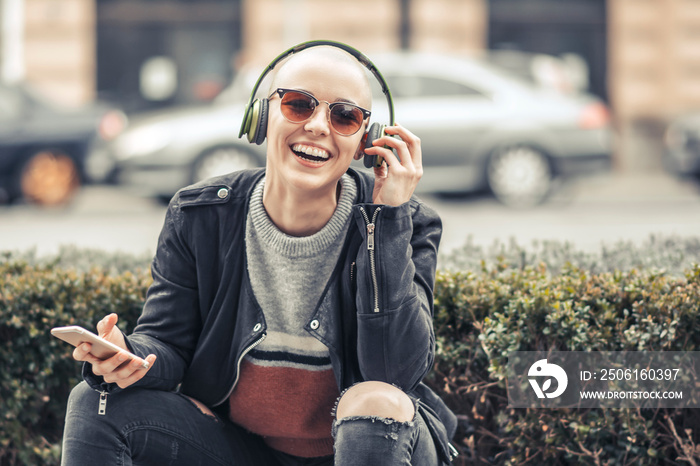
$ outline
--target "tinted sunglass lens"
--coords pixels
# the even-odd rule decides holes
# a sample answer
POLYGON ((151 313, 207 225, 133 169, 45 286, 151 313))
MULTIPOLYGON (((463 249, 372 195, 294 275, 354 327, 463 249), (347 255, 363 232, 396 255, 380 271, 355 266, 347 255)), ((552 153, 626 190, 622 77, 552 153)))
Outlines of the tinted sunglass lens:
POLYGON ((313 114, 315 107, 315 102, 309 96, 296 92, 286 92, 282 98, 281 107, 283 114, 286 118, 293 122, 301 122, 309 118, 313 114))
POLYGON ((356 133, 361 127, 363 120, 363 112, 359 109, 351 105, 339 104, 333 106, 330 113, 332 126, 337 132, 343 135, 350 135, 356 133))

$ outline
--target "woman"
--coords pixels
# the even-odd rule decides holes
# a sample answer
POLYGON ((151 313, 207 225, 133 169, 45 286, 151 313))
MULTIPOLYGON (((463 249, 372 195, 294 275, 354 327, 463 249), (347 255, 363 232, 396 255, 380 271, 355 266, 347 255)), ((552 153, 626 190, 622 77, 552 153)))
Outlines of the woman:
POLYGON ((134 333, 126 337, 116 328, 117 315, 106 316, 97 326, 100 335, 139 356, 130 363, 123 352, 105 361, 91 356, 87 343, 75 349, 73 358, 84 362, 84 380, 70 395, 64 438, 63 464, 231 464, 236 465, 359 464, 448 464, 455 417, 421 381, 433 363, 432 291, 441 225, 437 214, 412 195, 422 173, 420 140, 407 129, 395 124, 365 149, 372 95, 364 67, 349 46, 313 43, 298 47, 275 67, 263 119, 268 144, 266 169, 244 171, 209 180, 181 190, 171 201, 152 267, 154 281, 134 333), (349 168, 353 159, 365 156, 382 156, 386 164, 374 169, 374 176, 349 168))

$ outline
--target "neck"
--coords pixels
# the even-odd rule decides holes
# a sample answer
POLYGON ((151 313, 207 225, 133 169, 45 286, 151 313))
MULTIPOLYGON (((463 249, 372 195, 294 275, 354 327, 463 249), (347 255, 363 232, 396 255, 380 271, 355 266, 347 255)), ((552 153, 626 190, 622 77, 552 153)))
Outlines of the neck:
POLYGON ((298 237, 309 236, 319 231, 328 223, 336 209, 340 183, 330 187, 313 191, 302 191, 275 181, 266 177, 263 193, 263 204, 268 215, 273 223, 283 232, 289 235, 298 237))

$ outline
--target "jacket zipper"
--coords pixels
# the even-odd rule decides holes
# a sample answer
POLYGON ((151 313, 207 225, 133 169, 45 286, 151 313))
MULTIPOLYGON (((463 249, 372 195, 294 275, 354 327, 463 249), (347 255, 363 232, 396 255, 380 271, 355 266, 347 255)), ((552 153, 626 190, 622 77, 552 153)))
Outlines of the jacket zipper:
POLYGON ((380 206, 374 211, 371 222, 368 215, 363 207, 359 207, 366 223, 367 229, 367 247, 369 252, 370 266, 370 270, 373 287, 374 297, 374 313, 379 312, 379 296, 378 283, 376 271, 375 246, 375 230, 376 226, 375 224, 378 214, 381 210, 380 206))
POLYGON ((214 406, 218 406, 230 397, 237 384, 240 377, 240 368, 242 360, 245 356, 262 342, 266 338, 266 334, 262 334, 260 338, 254 342, 243 351, 238 359, 237 364, 236 378, 233 383, 225 398, 214 404, 214 406))
POLYGON ((107 392, 103 390, 101 391, 100 392, 100 396, 98 408, 98 415, 106 415, 107 396, 107 392))

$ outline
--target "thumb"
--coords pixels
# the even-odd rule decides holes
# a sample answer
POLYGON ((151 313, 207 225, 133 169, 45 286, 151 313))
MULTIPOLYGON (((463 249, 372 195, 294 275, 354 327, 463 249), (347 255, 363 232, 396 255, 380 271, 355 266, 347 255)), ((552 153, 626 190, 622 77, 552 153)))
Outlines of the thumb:
POLYGON ((99 323, 98 321, 97 327, 98 335, 104 338, 110 333, 118 321, 118 317, 116 313, 112 313, 104 317, 99 323))

